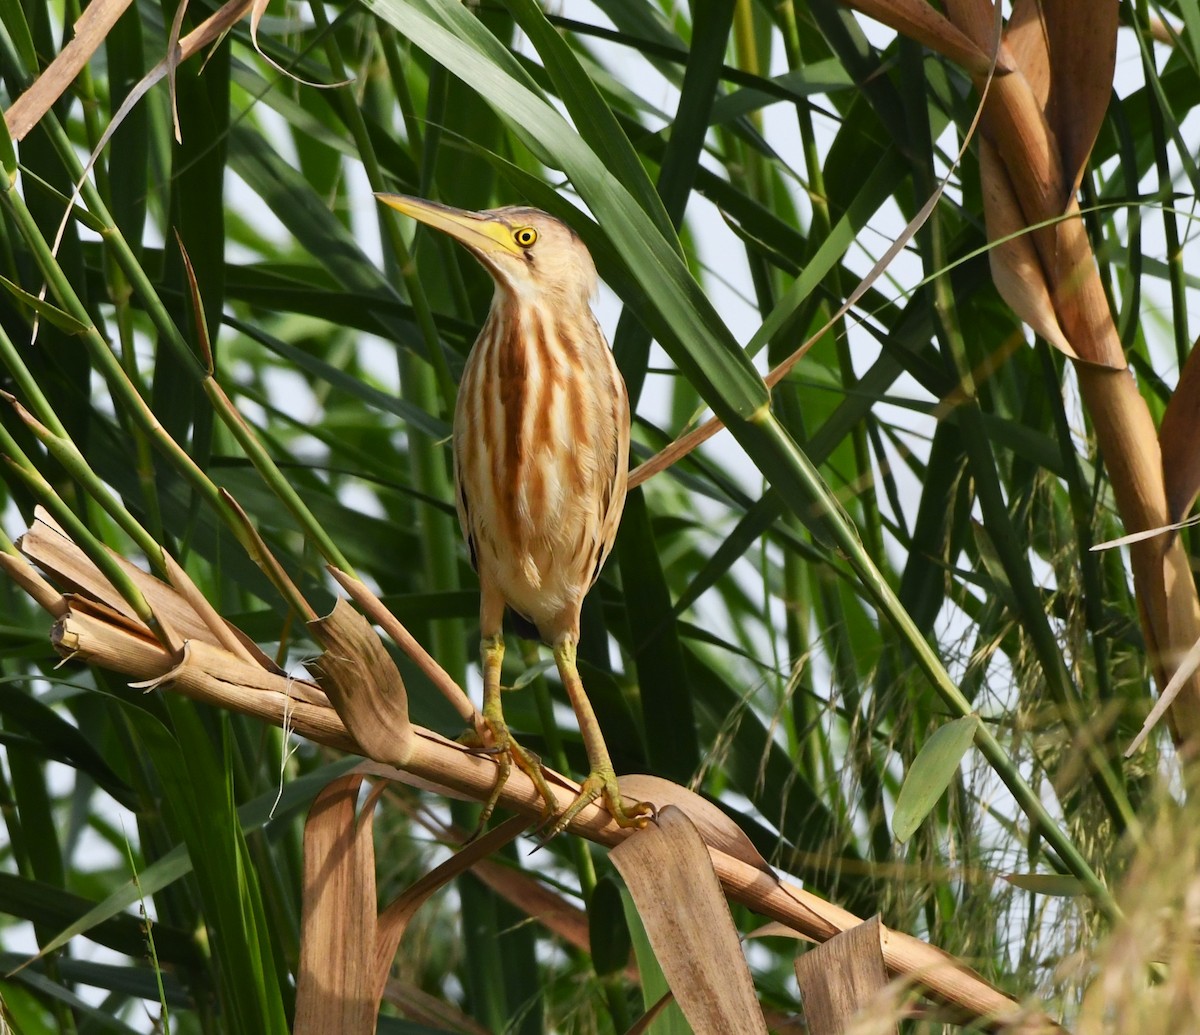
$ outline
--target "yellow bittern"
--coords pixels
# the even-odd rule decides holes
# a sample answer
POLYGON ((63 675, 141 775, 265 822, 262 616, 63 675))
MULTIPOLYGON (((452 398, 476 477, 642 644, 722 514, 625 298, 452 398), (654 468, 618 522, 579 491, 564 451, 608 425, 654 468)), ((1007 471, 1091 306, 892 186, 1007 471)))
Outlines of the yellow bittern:
POLYGON ((453 424, 453 453, 458 517, 479 581, 484 728, 501 769, 480 823, 486 821, 514 763, 531 777, 544 800, 547 818, 558 809, 537 757, 516 743, 503 718, 500 680, 504 649, 502 622, 505 605, 532 624, 553 649, 558 671, 577 717, 591 768, 575 801, 556 819, 547 836, 558 834, 585 806, 600 798, 620 826, 643 826, 652 807, 642 802, 626 808, 599 725, 583 687, 576 661, 581 605, 612 548, 626 498, 630 416, 626 386, 589 304, 598 284, 595 266, 584 244, 568 225, 537 209, 515 206, 474 213, 402 195, 377 195, 382 202, 462 243, 494 278, 495 290, 488 317, 469 355, 460 384, 453 424))

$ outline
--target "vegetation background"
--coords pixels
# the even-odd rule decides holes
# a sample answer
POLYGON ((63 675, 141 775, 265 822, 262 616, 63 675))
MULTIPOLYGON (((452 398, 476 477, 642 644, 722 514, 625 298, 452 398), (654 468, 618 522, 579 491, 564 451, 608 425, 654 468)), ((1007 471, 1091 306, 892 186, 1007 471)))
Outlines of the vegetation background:
MULTIPOLYGON (((635 404, 635 457, 643 461, 714 411, 732 428, 631 495, 615 553, 584 614, 583 674, 620 772, 650 772, 699 789, 731 813, 772 863, 838 904, 945 947, 1014 995, 1086 1022, 1104 964, 1154 1031, 1162 996, 1191 989, 1187 900, 1198 848, 1169 737, 1160 729, 1130 761, 1121 758, 1151 704, 1152 669, 1124 554, 1090 548, 1125 533, 1069 359, 1029 332, 997 294, 990 271, 977 140, 963 150, 980 98, 961 65, 832 2, 563 3, 392 0, 304 5, 235 24, 225 38, 137 102, 105 147, 52 256, 50 250, 85 159, 134 85, 215 7, 136 2, 119 19, 72 87, 19 143, 19 176, 6 158, 0 255, 3 382, 51 430, 48 437, 4 405, 3 551, 30 523, 34 503, 57 497, 96 540, 145 563, 125 516, 170 550, 218 610, 296 672, 316 649, 237 532, 215 488, 235 498, 307 600, 326 611, 335 597, 323 564, 353 566, 462 685, 476 686, 477 595, 453 514, 447 443, 456 379, 491 296, 489 279, 465 254, 374 207, 371 191, 398 190, 473 209, 523 200, 568 219, 586 239, 607 287, 600 310, 635 404), (947 791, 909 838, 896 837, 898 790, 923 744, 965 712, 982 752, 952 753, 947 791), (838 308, 946 178, 929 217, 844 317, 838 308), (270 460, 256 462, 204 383, 206 331, 219 383, 270 460), (757 377, 820 331, 813 348, 773 391, 770 427, 750 420, 767 397, 757 377), (1140 962, 1172 956, 1180 983, 1148 987, 1140 962), (1129 873, 1128 911, 1164 924, 1121 923, 1110 900, 1129 873), (189 258, 204 317, 197 319, 181 245, 189 258), (831 496, 804 480, 817 468, 831 496)), ((0 860, 0 989, 17 1031, 263 1032, 291 1016, 299 935, 301 834, 307 805, 348 762, 255 722, 66 663, 49 647, 47 615, 7 581, 0 582, 0 860), (130 885, 137 899, 21 971, 30 954, 130 885)), ((1146 408, 1160 419, 1191 350, 1200 12, 1195 0, 1131 0, 1119 6, 1118 74, 1078 196, 1109 304, 1146 408)), ((469 874, 419 913, 403 944, 381 1030, 624 1031, 644 1007, 623 961, 645 941, 605 855, 566 835, 537 853, 509 849, 503 862, 561 894, 590 932, 590 951, 565 941, 469 874)), ((394 788, 376 821, 381 894, 406 886, 446 855, 429 819, 472 827, 472 808, 394 788)), ((583 747, 544 653, 510 649, 508 720, 557 769, 580 773, 583 747)), ((0 76, 11 103, 73 36, 77 1, 0 3, 0 76)), ((747 948, 760 999, 780 1016, 798 1012, 791 940, 761 938, 747 948)), ((403 658, 414 721, 453 736, 462 722, 403 658)), ((1195 572, 1197 539, 1179 539, 1195 572)))

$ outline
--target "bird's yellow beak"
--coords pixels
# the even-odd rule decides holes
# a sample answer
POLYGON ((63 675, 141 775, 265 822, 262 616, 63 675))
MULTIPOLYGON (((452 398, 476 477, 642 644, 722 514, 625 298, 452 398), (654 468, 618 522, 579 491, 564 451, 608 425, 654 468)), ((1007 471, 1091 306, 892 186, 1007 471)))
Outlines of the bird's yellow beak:
POLYGON ((511 227, 488 214, 459 209, 423 199, 399 194, 376 193, 375 198, 398 211, 454 238, 478 254, 489 255, 500 253, 517 256, 522 253, 521 247, 514 241, 511 227))

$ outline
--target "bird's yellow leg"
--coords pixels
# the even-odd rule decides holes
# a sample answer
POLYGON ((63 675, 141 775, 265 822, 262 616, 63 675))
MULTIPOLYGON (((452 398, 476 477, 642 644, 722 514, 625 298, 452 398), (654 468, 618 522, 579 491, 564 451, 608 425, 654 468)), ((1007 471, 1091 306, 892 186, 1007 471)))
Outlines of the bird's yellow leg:
POLYGON ((650 803, 637 802, 630 808, 626 808, 601 730, 578 673, 575 641, 570 635, 559 638, 554 647, 554 656, 563 683, 577 717, 590 765, 590 773, 582 783, 579 795, 555 822, 546 836, 546 841, 557 835, 586 807, 598 798, 602 798, 605 806, 620 827, 645 827, 655 808, 650 803))
POLYGON ((499 768, 496 782, 480 816, 479 825, 480 831, 490 818, 514 763, 532 780, 544 803, 543 822, 557 810, 557 802, 544 777, 539 757, 516 743, 503 717, 500 678, 505 648, 502 633, 481 640, 481 658, 484 684, 482 716, 491 740, 486 749, 496 757, 499 768))

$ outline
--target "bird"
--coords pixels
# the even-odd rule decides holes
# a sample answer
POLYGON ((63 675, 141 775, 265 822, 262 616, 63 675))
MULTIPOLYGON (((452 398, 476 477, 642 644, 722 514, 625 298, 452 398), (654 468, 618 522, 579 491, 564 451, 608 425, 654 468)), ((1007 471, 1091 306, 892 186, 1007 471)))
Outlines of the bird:
POLYGON ((480 818, 480 830, 487 822, 514 764, 530 776, 542 798, 547 841, 562 831, 584 808, 599 799, 620 827, 644 827, 654 807, 648 803, 625 804, 603 735, 576 665, 581 607, 613 547, 627 495, 630 409, 626 385, 590 305, 599 281, 594 262, 577 233, 564 222, 536 208, 516 205, 474 212, 403 194, 376 194, 382 203, 458 241, 480 262, 495 283, 489 313, 466 361, 457 394, 452 435, 456 510, 472 564, 479 577, 484 741, 499 763, 497 780, 480 818), (551 645, 559 675, 577 718, 591 769, 575 798, 561 814, 535 754, 517 744, 503 717, 500 679, 505 646, 502 624, 506 606, 551 645))

